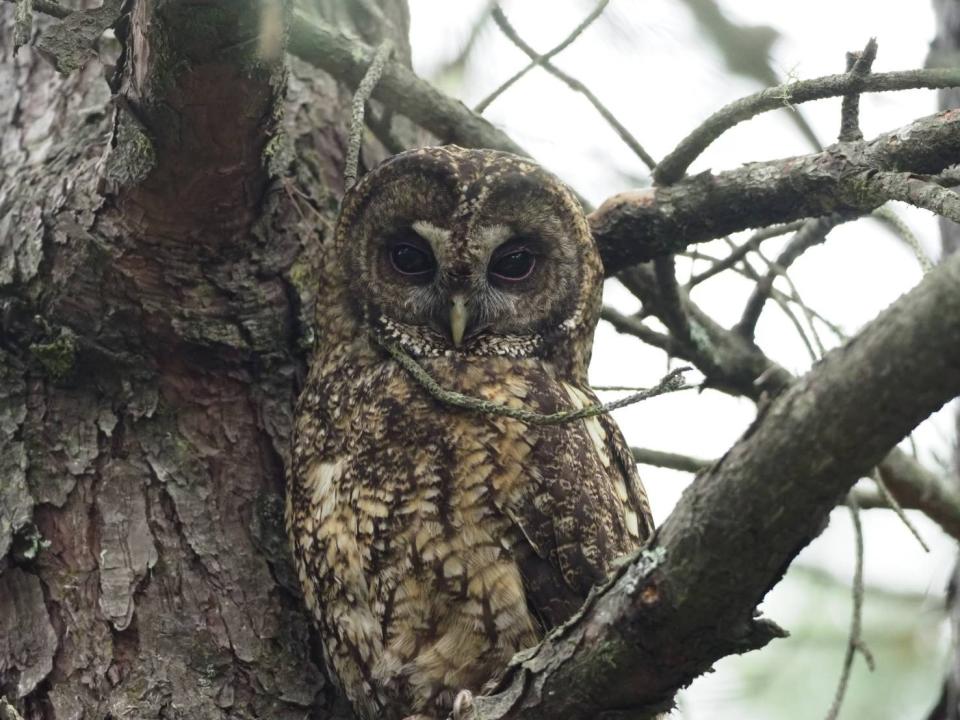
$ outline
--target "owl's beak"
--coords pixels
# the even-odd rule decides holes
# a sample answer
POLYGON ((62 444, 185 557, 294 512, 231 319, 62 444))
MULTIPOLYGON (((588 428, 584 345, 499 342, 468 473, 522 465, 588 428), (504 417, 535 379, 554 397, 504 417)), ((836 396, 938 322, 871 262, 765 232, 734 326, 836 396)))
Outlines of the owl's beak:
POLYGON ((450 321, 450 329, 453 342, 457 348, 461 345, 465 330, 467 326, 469 317, 465 298, 461 295, 455 295, 451 298, 450 321))

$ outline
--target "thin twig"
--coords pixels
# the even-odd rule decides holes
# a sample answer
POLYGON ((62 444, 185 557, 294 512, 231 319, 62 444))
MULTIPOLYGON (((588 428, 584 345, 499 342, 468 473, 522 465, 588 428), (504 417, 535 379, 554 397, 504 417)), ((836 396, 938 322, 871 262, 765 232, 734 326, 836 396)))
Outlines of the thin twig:
POLYGON ((680 344, 670 335, 658 332, 647 326, 637 316, 627 316, 608 306, 604 306, 601 310, 601 319, 607 321, 620 333, 632 335, 649 345, 662 349, 673 357, 685 357, 681 352, 680 344))
POLYGON ((466 40, 459 50, 456 56, 446 62, 436 75, 442 77, 463 67, 471 54, 489 19, 493 8, 496 4, 496 0, 487 0, 471 25, 471 30, 466 40))
POLYGON ((925 552, 929 553, 930 549, 915 526, 910 520, 897 500, 889 490, 884 482, 881 474, 876 467, 871 473, 871 477, 877 486, 881 496, 889 507, 894 512, 915 538, 925 552))
MULTIPOLYGON (((785 297, 798 306, 806 319, 810 336, 814 339, 811 344, 806 331, 791 310, 784 309, 792 321, 807 348, 813 362, 817 361, 826 353, 826 349, 816 329, 813 315, 810 309, 802 299, 797 288, 789 274, 786 270, 765 256, 759 248, 755 254, 762 259, 768 267, 769 271, 776 273, 784 279, 788 286, 790 293, 785 297)), ((783 308, 785 301, 779 298, 779 294, 771 289, 771 297, 783 308)))
POLYGON ((826 716, 826 720, 836 720, 847 689, 855 653, 859 651, 863 656, 870 670, 874 670, 874 660, 862 637, 862 611, 864 594, 863 561, 864 552, 862 527, 859 514, 859 509, 854 493, 849 493, 847 503, 850 512, 854 530, 856 558, 852 592, 853 596, 853 605, 850 630, 839 683, 831 706, 826 716))
POLYGON ((672 335, 685 344, 690 344, 692 340, 690 320, 685 310, 676 277, 674 255, 670 255, 654 259, 654 270, 658 285, 660 299, 658 315, 670 331, 672 335))
POLYGON ((805 221, 795 221, 793 222, 774 226, 757 231, 744 243, 736 248, 727 256, 717 261, 708 269, 692 277, 686 285, 688 291, 697 285, 707 280, 723 271, 732 267, 751 251, 759 247, 763 241, 799 230, 803 225, 805 221))
POLYGON ((364 131, 364 118, 366 104, 382 74, 384 66, 392 51, 393 45, 390 40, 384 40, 378 48, 368 70, 361 81, 354 95, 352 109, 352 120, 349 138, 344 174, 345 191, 349 190, 357 181, 359 157, 364 131))
MULTIPOLYGON (((32 0, 32 10, 58 19, 63 19, 70 15, 74 11, 50 0, 32 0)), ((18 0, 5 0, 11 3, 18 3, 18 0)))
POLYGON ((736 329, 744 338, 752 338, 761 313, 777 276, 784 271, 799 257, 810 248, 823 242, 830 230, 850 218, 846 216, 833 215, 807 221, 777 258, 775 262, 777 268, 772 270, 759 282, 748 300, 736 329))
POLYGON ((644 448, 631 447, 631 451, 634 461, 638 463, 692 473, 697 473, 712 465, 714 461, 673 453, 644 448))
MULTIPOLYGON (((816 361, 819 356, 808 336, 808 333, 790 306, 793 298, 775 288, 770 288, 770 296, 792 324, 805 347, 812 362, 816 361)), ((737 273, 757 283, 761 282, 761 277, 745 256, 738 265, 731 268, 737 273)), ((754 252, 767 264, 768 268, 773 268, 773 263, 757 248, 754 252)), ((733 246, 732 241, 727 239, 728 244, 733 246)))
POLYGON ((960 86, 960 67, 931 69, 872 74, 865 77, 842 74, 789 83, 764 90, 731 103, 715 113, 679 143, 677 147, 661 161, 654 171, 654 178, 658 185, 672 184, 682 178, 690 166, 710 144, 732 127, 759 114, 797 104, 851 93, 878 92, 922 88, 935 89, 960 86))
MULTIPOLYGON (((862 140, 863 135, 860 129, 859 116, 859 107, 860 93, 853 92, 843 96, 841 111, 841 125, 838 139, 842 142, 862 140)), ((877 53, 877 45, 876 38, 870 38, 864 50, 858 53, 847 53, 847 71, 851 76, 862 77, 869 75, 877 53)))
POLYGON ((922 247, 918 238, 904 220, 887 204, 878 208, 872 213, 872 217, 889 226, 897 236, 903 240, 911 249, 924 274, 933 269, 934 265, 922 247))
POLYGON ((481 113, 496 99, 531 70, 536 67, 542 65, 561 52, 580 36, 593 21, 598 18, 609 4, 609 0, 601 0, 586 18, 559 44, 543 55, 538 55, 523 68, 512 76, 481 101, 474 108, 474 112, 481 113))
MULTIPOLYGON (((598 112, 611 126, 634 153, 651 169, 656 166, 656 162, 637 140, 583 83, 559 69, 548 61, 544 60, 540 63, 542 67, 566 84, 575 91, 585 96, 598 112)), ((494 20, 507 37, 534 61, 541 56, 523 40, 512 26, 500 8, 496 7, 492 13, 494 20)))
POLYGON ((515 408, 442 388, 417 361, 397 346, 375 338, 380 345, 435 399, 445 404, 479 413, 509 417, 532 425, 554 425, 597 416, 660 395, 695 387, 685 382, 683 374, 692 368, 686 367, 676 368, 661 379, 656 386, 609 403, 588 405, 582 408, 545 414, 521 408, 515 408))

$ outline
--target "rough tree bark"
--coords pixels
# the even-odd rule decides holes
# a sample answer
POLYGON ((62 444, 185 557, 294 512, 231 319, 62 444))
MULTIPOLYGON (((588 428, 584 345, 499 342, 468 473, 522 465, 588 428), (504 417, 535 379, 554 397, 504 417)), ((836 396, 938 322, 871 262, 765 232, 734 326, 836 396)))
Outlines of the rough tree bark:
MULTIPOLYGON (((92 14, 72 16, 69 32, 37 15, 34 40, 62 65, 79 60, 86 65, 63 77, 33 47, 15 53, 12 43, 15 5, 0 2, 0 610, 0 692, 28 718, 324 718, 329 698, 288 558, 282 523, 283 470, 293 400, 302 374, 317 280, 317 258, 342 190, 341 171, 350 96, 327 76, 293 62, 287 76, 283 42, 284 13, 256 0, 108 2, 92 14), (115 69, 92 59, 77 26, 94 21, 110 26, 122 7, 130 12, 116 25, 115 69), (296 154, 295 175, 278 179, 296 154)), ((314 2, 317 15, 374 43, 388 35, 408 58, 406 3, 387 0, 371 15, 362 4, 314 2)))

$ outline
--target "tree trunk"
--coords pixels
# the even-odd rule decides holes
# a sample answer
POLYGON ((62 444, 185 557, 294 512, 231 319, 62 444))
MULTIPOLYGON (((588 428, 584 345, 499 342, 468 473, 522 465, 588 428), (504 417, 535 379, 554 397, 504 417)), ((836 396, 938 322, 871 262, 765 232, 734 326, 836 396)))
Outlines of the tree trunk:
MULTIPOLYGON (((320 267, 340 193, 350 95, 324 74, 284 60, 285 12, 254 0, 215 0, 201 4, 179 0, 105 0, 103 8, 57 21, 36 17, 34 42, 67 71, 79 56, 85 66, 63 76, 33 48, 13 51, 14 4, 0 3, 0 578, 0 693, 26 718, 327 718, 335 714, 291 565, 282 524, 283 477, 292 410, 311 337, 312 308, 323 289, 320 267), (119 41, 95 38, 111 24, 119 41), (99 47, 99 62, 83 43, 92 39, 99 47), (112 46, 116 67, 104 67, 112 46)), ((356 4, 317 0, 311 10, 373 43, 390 36, 407 60, 407 11, 403 0, 356 4)))

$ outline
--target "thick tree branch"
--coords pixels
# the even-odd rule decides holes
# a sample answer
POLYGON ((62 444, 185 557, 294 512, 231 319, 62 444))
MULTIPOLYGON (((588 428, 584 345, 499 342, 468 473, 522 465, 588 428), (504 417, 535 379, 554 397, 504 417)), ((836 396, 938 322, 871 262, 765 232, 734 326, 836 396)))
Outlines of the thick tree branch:
MULTIPOLYGON (((528 154, 504 133, 460 102, 449 97, 418 77, 408 68, 398 62, 390 62, 385 65, 382 77, 373 93, 374 98, 381 101, 393 110, 406 116, 444 141, 468 147, 482 147, 503 150, 522 155, 528 154)), ((294 11, 289 40, 289 51, 302 59, 326 71, 352 88, 357 87, 374 58, 374 50, 326 25, 308 18, 299 11, 294 11)))
POLYGON ((755 608, 799 551, 819 533, 828 513, 859 477, 868 472, 905 434, 960 391, 960 273, 960 255, 944 263, 867 326, 855 339, 832 353, 777 398, 721 460, 697 478, 657 534, 652 545, 587 602, 580 616, 551 634, 542 645, 514 660, 492 696, 476 698, 477 716, 487 720, 556 718, 635 717, 639 708, 653 710, 669 703, 675 692, 722 657, 759 647, 780 634, 775 626, 754 616, 755 608))
POLYGON ((590 217, 591 226, 601 251, 608 276, 632 265, 702 242, 745 229, 834 213, 860 214, 872 211, 888 198, 885 186, 869 178, 878 171, 905 172, 924 175, 937 173, 960 160, 960 110, 952 110, 918 120, 912 124, 869 141, 834 145, 820 153, 746 165, 740 169, 714 174, 707 172, 681 180, 675 185, 621 193, 608 199, 590 217))

